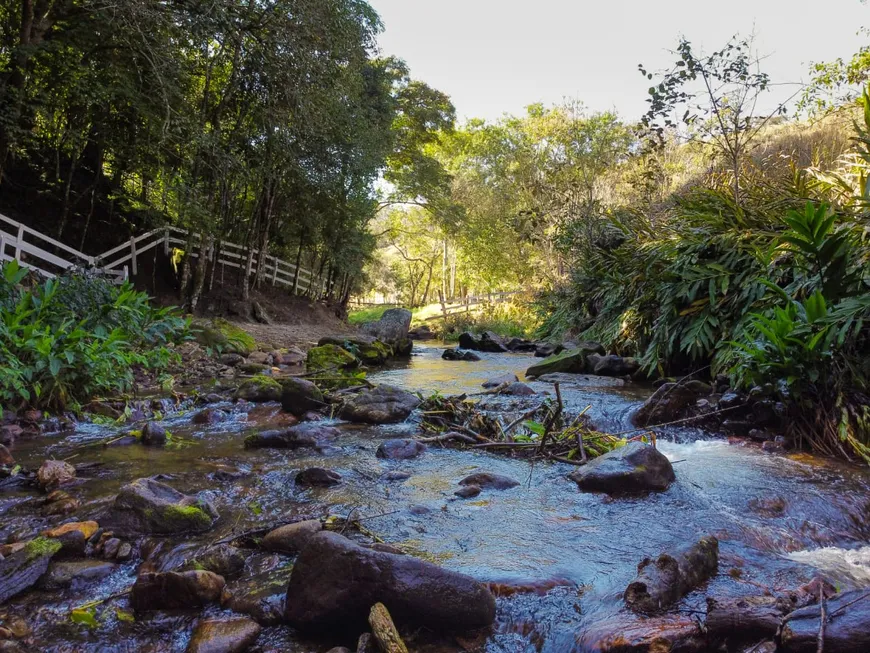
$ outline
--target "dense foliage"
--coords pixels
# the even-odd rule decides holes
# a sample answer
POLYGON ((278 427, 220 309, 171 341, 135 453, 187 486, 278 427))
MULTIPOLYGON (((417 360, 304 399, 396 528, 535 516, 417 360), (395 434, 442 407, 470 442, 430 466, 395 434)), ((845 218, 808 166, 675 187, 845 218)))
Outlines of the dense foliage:
POLYGON ((24 406, 54 409, 75 408, 98 394, 128 390, 133 385, 135 368, 159 370, 164 368, 177 357, 169 345, 186 337, 189 325, 173 308, 154 308, 145 294, 135 291, 130 285, 115 286, 103 279, 72 275, 43 281, 31 277, 12 260, 3 267, 0 282, 0 379, 0 407, 15 409, 24 406))

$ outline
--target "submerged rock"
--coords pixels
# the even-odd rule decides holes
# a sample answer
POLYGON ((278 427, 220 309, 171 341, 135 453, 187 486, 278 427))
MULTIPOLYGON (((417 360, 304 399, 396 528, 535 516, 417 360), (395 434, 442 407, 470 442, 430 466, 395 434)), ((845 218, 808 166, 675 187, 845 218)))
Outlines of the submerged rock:
POLYGON ((305 379, 290 377, 282 380, 279 396, 283 410, 299 417, 304 416, 307 412, 321 410, 325 405, 323 395, 314 383, 305 379))
POLYGON ((677 383, 665 383, 659 387, 651 397, 645 401, 633 416, 633 421, 636 425, 641 427, 667 423, 684 417, 684 412, 688 407, 693 406, 700 395, 698 391, 692 385, 677 383))
POLYGON ((334 471, 318 467, 310 467, 298 473, 295 478, 296 485, 303 487, 327 487, 337 485, 342 481, 341 475, 334 471))
POLYGON ((194 630, 185 653, 242 653, 254 645, 262 629, 256 621, 243 617, 226 619, 211 619, 200 621, 194 630))
POLYGON ((488 389, 498 387, 502 385, 514 383, 520 381, 516 374, 511 373, 507 373, 488 380, 483 383, 481 387, 488 389))
POLYGON ((211 503, 184 494, 169 486, 149 478, 141 478, 122 487, 108 512, 104 525, 122 535, 151 534, 174 534, 186 532, 202 532, 209 530, 219 515, 211 503))
POLYGON ((96 560, 83 560, 79 561, 52 562, 47 572, 40 580, 40 586, 46 589, 59 589, 71 586, 81 586, 104 578, 116 570, 118 566, 114 563, 96 560))
POLYGON ((241 574, 245 566, 245 557, 239 549, 228 544, 222 543, 210 547, 195 556, 191 562, 194 568, 209 571, 225 578, 230 578, 241 574))
POLYGON ((266 550, 292 554, 299 553, 308 543, 313 535, 323 530, 322 523, 318 520, 308 520, 302 522, 286 525, 270 531, 262 540, 262 545, 266 550))
POLYGON ((244 441, 244 448, 272 448, 285 449, 314 448, 338 437, 341 433, 337 428, 314 423, 305 423, 296 425, 287 429, 264 431, 247 436, 244 441))
POLYGON ((130 598, 131 605, 135 611, 140 612, 156 610, 187 609, 199 608, 219 600, 225 584, 224 578, 209 571, 194 570, 183 572, 157 572, 141 574, 132 587, 130 598))
POLYGON ((194 424, 201 425, 214 425, 226 421, 228 414, 221 410, 213 408, 207 408, 193 415, 191 422, 194 424))
POLYGON ((476 486, 481 489, 506 490, 521 485, 518 481, 506 476, 485 472, 481 472, 467 476, 458 483, 463 486, 476 486))
POLYGON ((624 599, 627 606, 634 611, 649 614, 663 610, 716 574, 718 569, 718 540, 712 536, 707 536, 690 546, 673 553, 663 553, 654 560, 646 558, 639 564, 637 577, 629 584, 624 593, 624 599))
POLYGON ((47 570, 52 557, 60 551, 62 543, 53 539, 38 536, 0 561, 0 605, 11 598, 33 586, 47 570))
POLYGON ((392 439, 384 442, 379 446, 375 454, 379 458, 397 460, 402 460, 414 458, 423 454, 427 449, 426 445, 414 439, 392 439))
POLYGON ((417 396, 404 390, 386 385, 381 385, 372 389, 361 392, 347 401, 342 407, 340 413, 341 418, 348 421, 375 424, 397 423, 406 419, 421 402, 417 396))
POLYGON ((168 437, 166 429, 156 422, 149 422, 142 428, 141 437, 142 444, 149 446, 162 446, 166 444, 168 437))
POLYGON ((386 553, 364 548, 337 534, 324 532, 314 536, 298 558, 292 572, 286 596, 286 618, 293 627, 305 631, 359 631, 365 623, 372 605, 379 602, 389 605, 393 617, 400 623, 408 623, 446 631, 458 632, 490 626, 495 618, 495 600, 485 586, 472 578, 408 556, 386 553))
POLYGON ((639 442, 631 442, 597 458, 570 474, 569 478, 577 483, 581 490, 607 493, 611 494, 634 493, 665 490, 675 479, 673 468, 667 457, 650 445, 639 442))

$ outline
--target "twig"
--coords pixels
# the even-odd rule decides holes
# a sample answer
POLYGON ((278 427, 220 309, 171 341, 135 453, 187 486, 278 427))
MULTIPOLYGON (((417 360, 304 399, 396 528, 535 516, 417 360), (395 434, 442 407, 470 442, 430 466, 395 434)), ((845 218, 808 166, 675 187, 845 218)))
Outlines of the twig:
POLYGON ((533 409, 523 414, 507 426, 503 430, 504 435, 506 436, 518 425, 525 420, 535 415, 544 405, 542 402, 540 405, 533 409))
POLYGON ((416 441, 427 444, 431 444, 447 442, 451 440, 458 440, 470 444, 477 444, 478 442, 475 438, 455 431, 451 431, 442 435, 424 438, 418 438, 416 441))
POLYGON ((870 597, 870 591, 844 605, 840 607, 836 610, 832 612, 829 616, 828 620, 830 621, 833 617, 838 615, 842 613, 847 608, 854 604, 866 599, 870 597))
POLYGON ((823 653, 824 649, 826 622, 827 620, 826 609, 826 600, 824 592, 824 584, 820 582, 819 587, 820 615, 820 623, 817 640, 817 653, 823 653))

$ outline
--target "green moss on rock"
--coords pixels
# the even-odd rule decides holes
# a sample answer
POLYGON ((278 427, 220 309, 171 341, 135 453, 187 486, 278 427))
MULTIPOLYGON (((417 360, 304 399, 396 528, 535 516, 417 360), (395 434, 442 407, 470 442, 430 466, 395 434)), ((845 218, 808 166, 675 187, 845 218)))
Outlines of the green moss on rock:
POLYGON ((359 361, 355 356, 339 346, 332 344, 326 344, 309 350, 307 356, 307 365, 308 369, 314 371, 332 369, 345 369, 354 367, 358 365, 359 361))
POLYGON ((274 378, 262 375, 259 375, 247 380, 239 386, 235 395, 237 399, 243 399, 249 401, 257 402, 280 401, 283 389, 282 385, 274 378))
POLYGON ((52 556, 62 549, 62 544, 59 540, 40 536, 28 542, 24 549, 28 562, 45 556, 52 556))
POLYGON ((204 346, 219 349, 224 353, 237 353, 246 357, 257 350, 257 344, 252 336, 239 327, 223 319, 218 318, 205 322, 199 322, 194 325, 195 336, 198 343, 204 346))
POLYGON ((203 509, 195 505, 181 506, 183 505, 170 505, 165 507, 161 519, 168 527, 169 531, 182 530, 207 530, 212 524, 212 517, 203 509))

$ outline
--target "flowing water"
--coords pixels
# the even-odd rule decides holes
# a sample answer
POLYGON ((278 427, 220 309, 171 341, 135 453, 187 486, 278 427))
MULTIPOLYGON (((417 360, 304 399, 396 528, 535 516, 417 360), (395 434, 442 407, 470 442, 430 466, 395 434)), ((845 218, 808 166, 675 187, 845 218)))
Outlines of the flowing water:
MULTIPOLYGON (((621 596, 640 560, 714 534, 720 539, 720 574, 682 602, 673 622, 684 625, 704 604, 705 595, 737 595, 795 588, 822 571, 843 589, 870 585, 870 476, 864 470, 805 456, 780 457, 694 429, 660 430, 658 447, 674 462, 677 480, 668 491, 639 498, 618 498, 582 493, 566 478, 571 466, 528 462, 489 454, 434 447, 413 461, 383 461, 374 456, 382 439, 417 433, 414 423, 383 427, 342 426, 342 435, 332 448, 318 453, 242 449, 242 437, 258 429, 273 428, 284 419, 277 405, 261 405, 248 412, 227 403, 233 419, 209 428, 192 426, 186 413, 167 419, 167 425, 184 445, 160 450, 141 446, 105 447, 100 443, 116 432, 106 427, 83 426, 72 436, 23 440, 14 451, 19 463, 35 468, 47 457, 68 458, 80 468, 81 482, 68 491, 83 502, 73 519, 97 518, 123 482, 160 473, 174 487, 212 500, 222 515, 214 530, 201 537, 149 541, 142 545, 149 569, 171 569, 197 547, 230 535, 307 515, 363 516, 362 524, 380 538, 448 568, 514 589, 498 599, 498 626, 486 645, 487 651, 595 651, 603 634, 640 628, 641 623, 622 608, 621 596), (453 497, 460 479, 478 470, 514 477, 522 486, 503 492, 485 492, 471 501, 453 497), (292 481, 296 471, 316 464, 340 472, 344 483, 329 489, 299 490, 292 481), (412 474, 405 482, 385 482, 381 475, 397 469, 412 474)), ((31 626, 40 651, 183 650, 197 615, 153 615, 130 623, 117 617, 126 609, 123 595, 100 606, 93 629, 69 622, 71 608, 123 592, 134 580, 138 564, 131 561, 94 585, 57 592, 34 591, 13 600, 0 610, 21 614, 31 626)), ((372 381, 446 395, 480 392, 483 380, 508 372, 522 373, 532 358, 517 354, 483 354, 480 362, 441 361, 441 347, 420 345, 410 362, 370 375, 372 381)), ((642 389, 564 387, 561 392, 570 413, 587 407, 597 428, 617 433, 631 428, 630 415, 650 392, 642 389)), ((64 521, 40 516, 41 495, 22 489, 0 493, 0 539, 25 536, 64 521)), ((250 592, 275 599, 285 587, 292 559, 253 551, 242 580, 229 583, 235 593, 250 592)), ((259 641, 265 650, 324 651, 342 642, 303 642, 285 625, 267 628, 259 641)), ((482 397, 488 409, 517 414, 520 399, 482 397)), ((552 394, 552 385, 531 383, 536 391, 552 394)))

